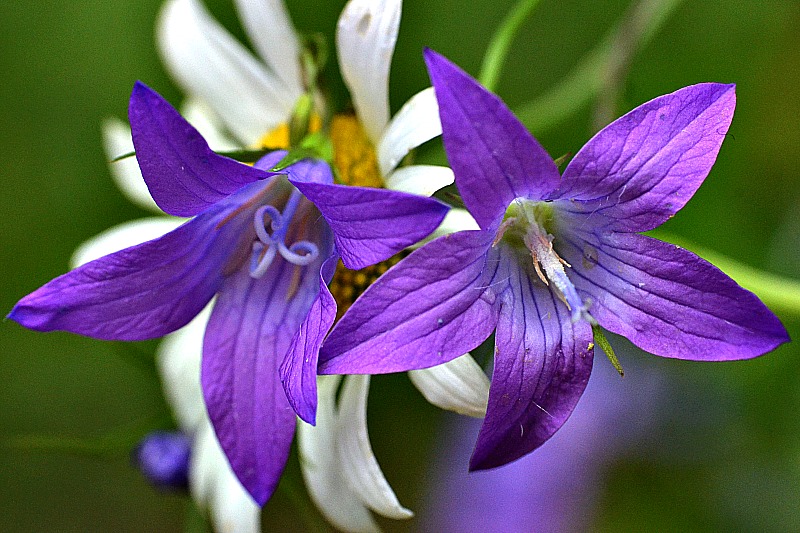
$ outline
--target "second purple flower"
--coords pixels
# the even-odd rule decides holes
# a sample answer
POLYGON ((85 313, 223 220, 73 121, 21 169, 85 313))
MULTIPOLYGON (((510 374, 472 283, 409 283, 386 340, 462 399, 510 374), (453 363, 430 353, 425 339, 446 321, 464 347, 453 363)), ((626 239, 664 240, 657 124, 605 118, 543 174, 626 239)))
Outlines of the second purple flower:
POLYGON ((321 349, 320 373, 385 373, 424 368, 444 363, 478 346, 496 330, 494 367, 487 414, 469 465, 472 470, 501 466, 537 448, 565 423, 586 387, 592 367, 594 323, 628 338, 636 345, 659 356, 706 361, 721 361, 756 357, 789 340, 782 323, 755 297, 711 264, 679 247, 639 234, 659 226, 684 206, 710 171, 732 119, 735 102, 734 86, 711 83, 694 85, 645 103, 606 127, 582 148, 561 175, 552 159, 498 98, 439 54, 427 50, 426 59, 439 104, 445 147, 462 200, 482 229, 446 235, 418 249, 373 284, 337 324, 321 349))

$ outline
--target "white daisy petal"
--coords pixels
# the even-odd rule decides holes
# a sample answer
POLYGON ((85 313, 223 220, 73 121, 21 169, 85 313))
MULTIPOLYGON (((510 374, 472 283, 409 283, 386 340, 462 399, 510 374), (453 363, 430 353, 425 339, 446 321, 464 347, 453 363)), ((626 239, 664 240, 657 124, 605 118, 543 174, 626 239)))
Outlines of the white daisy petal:
POLYGON ((237 142, 227 134, 221 120, 208 105, 198 98, 188 97, 181 105, 181 113, 186 120, 199 131, 211 148, 215 151, 220 152, 237 150, 241 148, 241 144, 237 142))
POLYGON ((471 230, 476 230, 480 229, 477 223, 472 216, 466 209, 458 208, 454 208, 449 211, 440 225, 426 240, 432 240, 440 236, 460 231, 471 230))
POLYGON ((300 60, 301 46, 296 32, 292 24, 287 10, 282 0, 235 0, 242 25, 254 47, 274 73, 282 80, 286 90, 293 101, 301 96, 303 89, 300 73, 300 60))
POLYGON ((433 86, 421 91, 408 100, 391 120, 377 145, 379 165, 382 175, 388 175, 410 151, 442 133, 442 129, 439 116, 438 103, 435 96, 433 86))
POLYGON ((207 509, 212 498, 214 484, 216 480, 216 466, 218 458, 214 453, 215 449, 218 445, 213 429, 210 422, 200 427, 194 436, 189 468, 189 486, 193 499, 200 508, 207 509))
POLYGON ((336 434, 336 448, 341 469, 349 485, 369 508, 386 517, 397 519, 406 519, 412 517, 413 513, 402 506, 385 478, 372 451, 367 430, 366 410, 370 375, 352 375, 346 377, 341 393, 339 409, 339 421, 336 434))
POLYGON ((187 325, 175 332, 165 337, 158 347, 157 360, 162 380, 165 397, 170 405, 182 430, 191 433, 197 432, 208 420, 201 387, 200 376, 202 348, 205 330, 213 304, 212 302, 187 325))
POLYGON ((201 507, 208 508, 215 533, 258 533, 260 529, 260 508, 242 486, 231 469, 218 442, 209 421, 197 435, 195 439, 189 474, 191 491, 195 500, 201 507))
POLYGON ((98 258, 115 252, 159 237, 175 229, 187 220, 181 218, 164 216, 140 219, 118 225, 102 232, 81 244, 74 252, 70 262, 72 268, 76 267, 98 258))
POLYGON ((167 68, 188 94, 201 98, 209 105, 238 139, 246 145, 254 145, 269 131, 288 119, 294 103, 280 79, 266 69, 244 46, 239 43, 220 25, 215 21, 197 0, 168 0, 162 10, 157 30, 159 48, 167 68))
POLYGON ((377 145, 383 131, 389 121, 388 82, 390 65, 398 33, 401 13, 401 0, 351 0, 345 7, 339 19, 336 38, 339 62, 343 77, 349 88, 356 112, 372 142, 377 145))
POLYGON ((134 151, 130 128, 121 120, 114 118, 104 120, 102 128, 104 148, 108 159, 113 178, 118 187, 128 199, 137 205, 153 212, 162 213, 161 209, 157 206, 150 194, 142 175, 135 156, 126 157, 117 161, 112 161, 116 158, 134 151))
POLYGON ((411 380, 429 402, 441 408, 453 411, 457 413, 478 418, 484 417, 487 409, 490 382, 483 370, 474 360, 470 354, 466 354, 447 363, 426 369, 409 371, 408 374, 411 380))
POLYGON ((375 522, 370 512, 358 496, 349 486, 339 465, 336 454, 331 452, 335 447, 337 420, 335 405, 336 390, 341 379, 341 376, 318 376, 318 403, 315 427, 299 421, 297 428, 301 470, 311 498, 328 521, 343 531, 366 533, 379 531, 379 527, 375 522))
POLYGON ((426 196, 431 196, 437 191, 453 183, 454 179, 453 171, 448 167, 429 165, 412 165, 398 169, 386 177, 385 181, 387 188, 391 189, 426 196))

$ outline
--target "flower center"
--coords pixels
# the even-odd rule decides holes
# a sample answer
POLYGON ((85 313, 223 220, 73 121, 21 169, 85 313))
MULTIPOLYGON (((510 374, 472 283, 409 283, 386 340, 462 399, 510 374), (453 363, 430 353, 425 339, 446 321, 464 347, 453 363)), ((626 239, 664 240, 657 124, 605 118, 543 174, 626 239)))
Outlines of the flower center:
POLYGON ((571 269, 571 265, 561 258, 553 247, 554 236, 550 232, 554 227, 552 206, 546 202, 535 202, 517 197, 508 208, 504 220, 498 229, 495 239, 495 245, 501 240, 516 248, 524 247, 531 258, 537 275, 545 285, 552 286, 558 296, 567 306, 571 312, 573 321, 584 318, 590 321, 586 305, 577 293, 574 286, 568 276, 565 267, 571 269))
POLYGON ((250 271, 250 275, 254 278, 260 278, 265 274, 275 258, 279 254, 287 261, 297 266, 306 266, 315 260, 319 255, 319 250, 316 244, 306 240, 299 240, 287 246, 286 239, 292 220, 303 197, 299 191, 294 187, 282 212, 272 205, 265 205, 258 208, 254 214, 254 225, 257 239, 253 244, 250 271))
POLYGON ((349 114, 339 114, 334 116, 332 120, 330 134, 333 147, 333 163, 337 173, 337 181, 347 185, 381 188, 384 184, 380 174, 375 149, 355 115, 349 114))

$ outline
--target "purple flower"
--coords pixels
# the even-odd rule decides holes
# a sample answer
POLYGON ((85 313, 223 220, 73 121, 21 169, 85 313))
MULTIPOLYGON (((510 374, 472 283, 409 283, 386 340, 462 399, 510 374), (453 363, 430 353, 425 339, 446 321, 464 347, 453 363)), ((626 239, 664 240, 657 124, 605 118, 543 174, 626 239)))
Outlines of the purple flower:
POLYGON ((148 481, 156 487, 163 490, 188 489, 188 479, 189 465, 192 449, 192 442, 189 436, 181 432, 155 431, 145 436, 133 451, 133 457, 134 461, 148 481))
POLYGON ((39 331, 64 330, 102 339, 137 340, 160 337, 185 325, 217 295, 205 335, 201 378, 207 409, 221 444, 237 476, 256 501, 262 505, 273 492, 288 455, 295 426, 295 414, 314 425, 317 398, 316 370, 319 345, 336 317, 336 304, 327 287, 340 256, 346 267, 358 269, 383 260, 433 232, 448 210, 436 200, 389 190, 335 185, 329 165, 321 161, 307 159, 288 167, 287 174, 267 172, 284 156, 281 152, 271 153, 251 167, 213 153, 200 135, 164 99, 139 82, 131 97, 129 115, 137 158, 152 198, 167 214, 195 217, 165 236, 100 258, 57 278, 22 299, 8 316, 25 326, 39 331))
POLYGON ((469 465, 472 470, 496 467, 514 460, 540 446, 564 424, 587 385, 593 358, 593 323, 627 337, 636 345, 659 356, 704 361, 719 361, 756 357, 789 340, 779 320, 754 296, 712 265, 684 249, 637 233, 655 228, 684 206, 711 169, 733 116, 734 86, 710 83, 691 86, 645 103, 600 131, 574 158, 561 176, 547 153, 502 103, 452 63, 429 50, 426 59, 440 108, 445 148, 463 201, 482 229, 446 235, 417 250, 372 285, 340 321, 324 344, 320 358, 320 373, 385 373, 436 366, 478 346, 495 330, 495 360, 487 414, 469 465))

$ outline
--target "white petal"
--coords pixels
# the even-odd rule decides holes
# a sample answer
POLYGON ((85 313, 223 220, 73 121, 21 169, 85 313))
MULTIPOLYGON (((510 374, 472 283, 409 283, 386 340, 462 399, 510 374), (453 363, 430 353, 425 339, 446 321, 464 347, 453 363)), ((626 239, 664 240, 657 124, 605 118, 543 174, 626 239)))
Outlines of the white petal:
POLYGON ((166 66, 188 94, 201 98, 208 104, 240 141, 248 145, 255 145, 261 137, 288 118, 294 104, 293 95, 287 90, 282 81, 273 74, 214 20, 197 0, 168 0, 162 10, 157 30, 158 43, 166 66))
POLYGON ((108 158, 112 175, 118 187, 128 199, 139 206, 151 211, 163 213, 152 198, 143 178, 135 156, 126 157, 117 161, 112 161, 120 156, 131 153, 134 149, 130 129, 127 124, 117 118, 109 118, 104 121, 102 127, 103 139, 105 151, 108 158))
POLYGON ((485 416, 488 402, 490 382, 483 370, 474 360, 470 354, 466 354, 447 363, 426 369, 409 371, 408 374, 411 380, 429 402, 441 408, 453 411, 460 414, 480 418, 485 416))
POLYGON ((366 410, 370 375, 352 375, 346 377, 341 393, 339 411, 339 421, 336 434, 336 448, 344 475, 349 485, 359 496, 369 508, 382 515, 396 519, 406 519, 412 517, 413 513, 402 506, 385 478, 372 451, 367 430, 366 410))
POLYGON ((209 421, 195 437, 189 477, 192 494, 199 507, 208 509, 216 533, 258 533, 260 529, 260 508, 242 486, 231 469, 218 442, 209 421))
POLYGON ((426 196, 431 196, 437 191, 453 183, 454 179, 453 171, 448 167, 429 165, 411 165, 396 170, 385 178, 386 188, 426 196))
POLYGON ((225 128, 221 120, 208 105, 201 100, 195 97, 189 97, 181 104, 181 113, 186 120, 199 131, 212 149, 217 152, 230 151, 241 149, 241 143, 237 142, 226 133, 225 128))
POLYGON ((454 208, 449 211, 440 225, 427 240, 431 240, 440 236, 461 231, 472 230, 476 230, 480 229, 477 223, 470 213, 466 209, 458 208, 454 208))
POLYGON ((242 24, 254 47, 270 68, 283 82, 289 94, 293 100, 299 98, 303 90, 300 73, 300 57, 301 49, 298 37, 282 0, 235 0, 242 24))
POLYGON ((311 498, 328 521, 340 529, 345 531, 366 533, 380 531, 370 512, 355 492, 349 487, 340 467, 337 454, 331 452, 335 447, 337 420, 335 405, 336 390, 341 378, 340 376, 318 376, 318 401, 316 427, 300 422, 297 427, 301 470, 311 498))
POLYGON ((213 304, 213 301, 188 324, 177 331, 165 337, 158 347, 157 360, 162 380, 165 397, 172 408, 181 429, 189 433, 197 432, 208 420, 201 387, 200 374, 203 337, 213 304))
POLYGON ((438 104, 432 86, 421 91, 408 100, 393 118, 384 132, 377 146, 379 164, 382 175, 388 175, 410 151, 442 133, 438 104))
POLYGON ((389 70, 400 23, 401 7, 401 0, 351 0, 345 7, 339 19, 336 38, 339 62, 343 77, 349 88, 357 114, 372 142, 377 144, 389 120, 388 87, 389 70))
POLYGON ((70 263, 73 268, 98 258, 131 246, 157 238, 175 229, 187 220, 175 217, 162 216, 140 219, 118 225, 109 229, 82 243, 73 254, 70 263))

